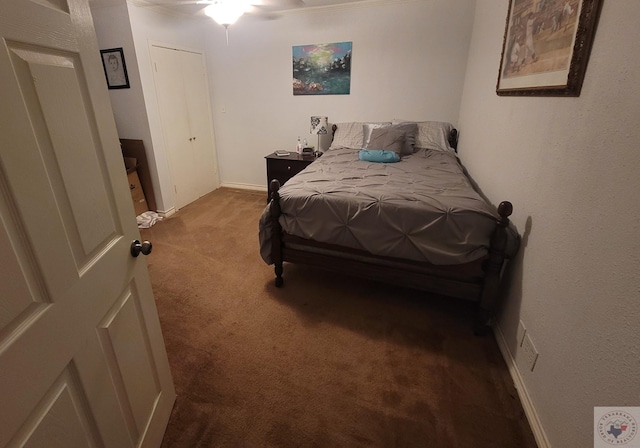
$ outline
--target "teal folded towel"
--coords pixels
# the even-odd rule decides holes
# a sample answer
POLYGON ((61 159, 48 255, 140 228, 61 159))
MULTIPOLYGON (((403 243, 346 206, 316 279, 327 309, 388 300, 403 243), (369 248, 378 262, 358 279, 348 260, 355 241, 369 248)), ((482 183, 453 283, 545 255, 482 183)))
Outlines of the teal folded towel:
POLYGON ((383 163, 391 163, 398 162, 400 159, 399 155, 394 151, 382 150, 373 150, 363 149, 359 151, 359 160, 372 162, 383 163))

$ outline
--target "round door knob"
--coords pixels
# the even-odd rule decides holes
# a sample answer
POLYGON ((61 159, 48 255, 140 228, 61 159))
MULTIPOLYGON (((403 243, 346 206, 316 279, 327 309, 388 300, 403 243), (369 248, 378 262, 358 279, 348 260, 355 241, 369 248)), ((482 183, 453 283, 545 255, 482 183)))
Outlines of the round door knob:
POLYGON ((137 239, 132 242, 130 249, 132 257, 137 257, 141 253, 144 255, 149 255, 152 251, 152 246, 151 242, 147 241, 141 242, 137 239))

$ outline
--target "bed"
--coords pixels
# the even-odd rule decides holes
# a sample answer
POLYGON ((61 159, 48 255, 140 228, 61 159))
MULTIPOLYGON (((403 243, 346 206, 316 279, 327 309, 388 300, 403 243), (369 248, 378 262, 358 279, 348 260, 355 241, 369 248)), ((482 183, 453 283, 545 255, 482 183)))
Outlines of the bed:
POLYGON ((504 201, 496 208, 487 203, 473 187, 457 157, 457 131, 450 123, 395 120, 391 122, 364 123, 354 122, 333 125, 334 138, 330 148, 322 156, 281 186, 277 180, 270 181, 271 198, 259 221, 260 254, 266 263, 274 265, 276 287, 284 286, 284 262, 300 263, 379 281, 383 281, 446 296, 477 301, 477 314, 474 327, 476 334, 486 334, 495 315, 505 265, 518 251, 519 237, 509 218, 512 212, 512 204, 504 201), (380 156, 394 156, 397 163, 378 162, 380 156))

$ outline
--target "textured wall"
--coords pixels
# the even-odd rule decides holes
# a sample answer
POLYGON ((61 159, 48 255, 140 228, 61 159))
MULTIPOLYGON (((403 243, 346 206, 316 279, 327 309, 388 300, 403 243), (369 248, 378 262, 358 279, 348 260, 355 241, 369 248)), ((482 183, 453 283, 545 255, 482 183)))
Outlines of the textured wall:
POLYGON ((504 0, 482 0, 482 8, 477 7, 459 121, 461 131, 460 150, 462 160, 485 193, 495 203, 507 198, 515 204, 513 220, 525 237, 523 250, 513 266, 514 276, 500 326, 519 365, 519 369, 552 447, 593 446, 593 407, 598 405, 621 406, 640 405, 640 236, 640 202, 637 197, 640 190, 640 128, 637 121, 640 114, 640 50, 635 29, 640 12, 640 3, 635 0, 605 1, 580 98, 499 98, 495 92, 507 6, 504 0), (522 318, 540 354, 533 373, 521 365, 522 354, 516 343, 516 327, 522 318))

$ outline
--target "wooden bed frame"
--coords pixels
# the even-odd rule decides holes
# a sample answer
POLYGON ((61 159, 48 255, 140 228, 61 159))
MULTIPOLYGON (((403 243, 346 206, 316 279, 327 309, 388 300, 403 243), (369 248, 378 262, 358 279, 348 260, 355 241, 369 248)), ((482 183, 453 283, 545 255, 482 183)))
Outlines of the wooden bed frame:
MULTIPOLYGON (((290 235, 284 232, 279 222, 281 211, 279 190, 280 182, 274 179, 270 184, 271 197, 272 243, 271 254, 275 272, 275 286, 283 287, 283 262, 304 264, 336 272, 346 272, 359 277, 396 284, 403 286, 452 297, 477 301, 478 306, 474 329, 476 334, 481 335, 489 331, 497 305, 503 270, 508 260, 506 253, 509 221, 513 208, 511 202, 503 201, 497 208, 499 217, 490 240, 488 255, 482 259, 468 264, 443 266, 389 257, 376 256, 367 252, 318 242, 290 235)), ((457 132, 454 128, 448 141, 455 150, 457 146, 457 132)))

